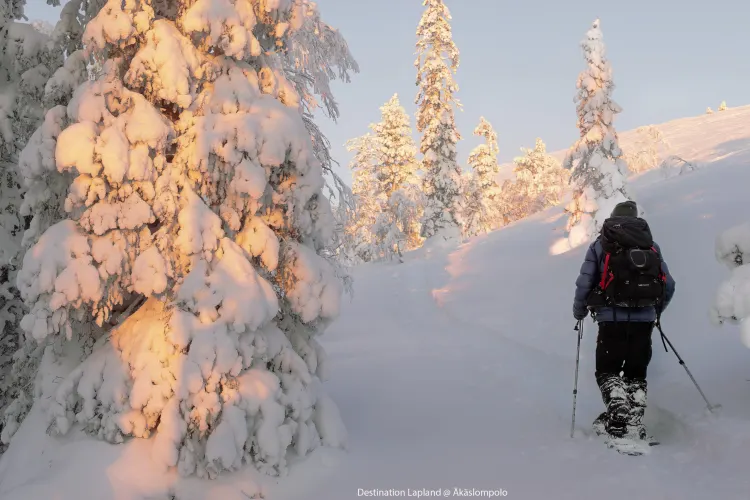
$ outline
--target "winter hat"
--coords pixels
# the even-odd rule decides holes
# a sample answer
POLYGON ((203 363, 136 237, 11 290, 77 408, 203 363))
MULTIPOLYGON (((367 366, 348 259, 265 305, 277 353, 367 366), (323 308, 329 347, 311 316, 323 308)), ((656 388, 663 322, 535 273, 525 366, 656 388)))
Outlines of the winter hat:
POLYGON ((630 201, 623 202, 616 205, 611 214, 612 217, 622 216, 623 217, 638 217, 638 212, 637 205, 634 201, 628 200, 630 201))

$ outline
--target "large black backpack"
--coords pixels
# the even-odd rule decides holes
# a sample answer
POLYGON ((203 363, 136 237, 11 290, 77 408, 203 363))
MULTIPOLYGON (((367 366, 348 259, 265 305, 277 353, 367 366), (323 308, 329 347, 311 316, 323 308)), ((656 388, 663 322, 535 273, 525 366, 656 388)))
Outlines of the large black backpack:
POLYGON ((648 223, 644 219, 633 217, 611 217, 604 222, 600 237, 600 241, 605 252, 602 274, 599 282, 589 295, 587 305, 592 308, 612 306, 629 308, 654 306, 660 308, 664 300, 666 277, 662 271, 661 257, 655 247, 648 223))

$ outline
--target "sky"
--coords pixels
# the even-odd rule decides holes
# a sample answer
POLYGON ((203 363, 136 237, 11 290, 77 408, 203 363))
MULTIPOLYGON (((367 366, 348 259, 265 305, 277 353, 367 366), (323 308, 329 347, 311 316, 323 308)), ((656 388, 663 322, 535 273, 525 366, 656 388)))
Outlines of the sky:
MULTIPOLYGON (((625 109, 615 120, 616 129, 624 131, 641 126, 704 113, 708 105, 715 110, 724 99, 729 107, 750 104, 750 32, 747 28, 750 3, 736 0, 630 0, 626 1, 537 0, 445 0, 452 13, 453 36, 461 55, 461 64, 455 77, 460 89, 457 95, 464 108, 455 117, 462 139, 458 146, 459 161, 465 165, 470 151, 482 141, 472 134, 482 115, 490 121, 498 132, 501 163, 521 154, 520 147, 533 147, 536 137, 542 137, 551 152, 569 147, 578 136, 574 101, 576 78, 585 66, 580 44, 594 19, 599 16, 616 87, 612 98, 625 109)), ((348 162, 351 156, 343 146, 348 139, 367 133, 369 124, 380 120, 380 107, 396 92, 414 122, 416 92, 415 31, 423 10, 422 0, 317 0, 324 20, 343 33, 361 70, 348 84, 334 82, 333 91, 343 114, 336 124, 321 116, 319 124, 332 143, 333 154, 342 166, 340 173, 349 182, 348 162)), ((47 7, 44 0, 28 0, 27 17, 55 22, 58 9, 47 7)))

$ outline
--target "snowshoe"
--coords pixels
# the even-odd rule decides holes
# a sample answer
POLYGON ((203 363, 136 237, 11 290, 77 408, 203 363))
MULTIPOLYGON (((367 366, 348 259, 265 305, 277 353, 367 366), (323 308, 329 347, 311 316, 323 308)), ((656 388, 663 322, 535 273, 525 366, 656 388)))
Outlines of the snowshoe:
POLYGON ((637 429, 628 429, 627 437, 631 439, 641 441, 651 446, 656 446, 661 443, 655 438, 647 433, 645 426, 640 425, 637 429))
POLYGON ((620 454, 631 456, 640 456, 646 454, 648 451, 648 445, 644 442, 624 437, 620 437, 608 436, 605 442, 608 448, 616 450, 620 454))

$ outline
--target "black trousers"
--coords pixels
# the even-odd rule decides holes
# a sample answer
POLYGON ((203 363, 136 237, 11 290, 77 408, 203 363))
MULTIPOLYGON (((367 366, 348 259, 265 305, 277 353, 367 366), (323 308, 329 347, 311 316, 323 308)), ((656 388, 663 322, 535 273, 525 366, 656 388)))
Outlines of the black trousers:
POLYGON ((618 375, 622 373, 624 379, 646 379, 647 369, 652 357, 652 333, 655 323, 647 322, 601 322, 599 326, 599 331, 596 350, 596 375, 597 379, 607 375, 618 375))

